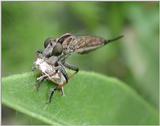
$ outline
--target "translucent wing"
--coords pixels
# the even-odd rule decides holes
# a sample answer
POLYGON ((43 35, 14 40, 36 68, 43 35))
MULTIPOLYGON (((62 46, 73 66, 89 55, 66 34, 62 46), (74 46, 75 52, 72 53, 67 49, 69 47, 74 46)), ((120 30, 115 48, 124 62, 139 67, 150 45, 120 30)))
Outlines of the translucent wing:
POLYGON ((105 45, 106 41, 105 39, 99 37, 89 36, 79 36, 81 37, 77 37, 76 43, 77 42, 75 46, 75 52, 80 53, 78 54, 83 54, 88 53, 104 45, 105 45))
POLYGON ((67 33, 65 34, 59 39, 64 41, 61 41, 62 44, 65 52, 68 53, 75 52, 81 54, 89 53, 90 52, 97 49, 98 48, 103 46, 111 42, 119 39, 123 37, 124 36, 120 36, 110 40, 106 40, 100 37, 90 36, 75 36, 71 34, 67 33))

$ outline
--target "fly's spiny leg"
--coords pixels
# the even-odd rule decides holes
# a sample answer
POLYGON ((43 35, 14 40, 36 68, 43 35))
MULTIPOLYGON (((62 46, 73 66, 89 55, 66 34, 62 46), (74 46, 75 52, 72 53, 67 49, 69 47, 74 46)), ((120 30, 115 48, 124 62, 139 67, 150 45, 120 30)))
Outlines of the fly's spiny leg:
POLYGON ((49 91, 49 95, 48 102, 46 103, 51 103, 52 98, 56 90, 61 90, 61 92, 62 94, 60 95, 65 96, 64 89, 65 82, 64 84, 63 84, 61 84, 53 88, 52 87, 50 93, 49 91))
POLYGON ((79 70, 80 69, 76 66, 72 64, 70 64, 66 62, 65 61, 63 65, 69 69, 70 69, 76 72, 76 74, 79 70))
POLYGON ((65 69, 64 70, 64 66, 60 63, 59 64, 63 67, 59 68, 59 69, 61 73, 62 73, 66 80, 66 84, 68 82, 69 78, 67 73, 65 69))
POLYGON ((39 58, 43 58, 43 55, 41 50, 37 50, 36 53, 36 57, 39 58))
POLYGON ((66 53, 68 54, 64 54, 58 57, 58 61, 62 61, 62 62, 66 59, 72 54, 70 53, 66 53))
POLYGON ((57 86, 50 89, 52 90, 49 92, 49 96, 48 101, 47 103, 51 103, 51 100, 55 92, 58 88, 57 86))
POLYGON ((63 65, 67 68, 72 70, 76 72, 70 76, 70 78, 76 74, 77 72, 78 74, 79 68, 77 66, 70 64, 66 62, 64 62, 63 65))
POLYGON ((36 67, 34 65, 32 68, 32 71, 35 71, 36 69, 36 67))
POLYGON ((43 51, 41 50, 37 50, 36 53, 38 54, 42 54, 43 51))

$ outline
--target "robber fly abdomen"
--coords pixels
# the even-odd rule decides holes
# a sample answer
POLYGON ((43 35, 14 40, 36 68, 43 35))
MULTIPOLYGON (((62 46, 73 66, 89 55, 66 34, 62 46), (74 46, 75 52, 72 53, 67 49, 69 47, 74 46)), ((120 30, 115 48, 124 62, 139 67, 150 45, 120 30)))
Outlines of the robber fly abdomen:
POLYGON ((37 58, 35 64, 37 69, 40 70, 40 71, 42 75, 38 78, 37 77, 38 83, 38 87, 39 87, 41 82, 45 80, 49 80, 55 83, 57 86, 51 89, 51 92, 49 96, 49 102, 51 102, 51 99, 54 93, 57 89, 61 89, 63 95, 64 95, 64 91, 63 88, 70 78, 72 76, 78 72, 79 70, 79 68, 77 66, 67 63, 66 60, 68 57, 74 53, 85 54, 97 49, 111 42, 119 39, 123 37, 124 36, 119 36, 113 39, 107 40, 104 39, 100 37, 90 36, 76 36, 69 33, 67 33, 56 39, 50 38, 48 38, 44 43, 44 49, 45 50, 36 52, 38 53, 37 58), (66 69, 70 69, 76 72, 70 76, 69 78, 68 75, 66 71, 66 69))

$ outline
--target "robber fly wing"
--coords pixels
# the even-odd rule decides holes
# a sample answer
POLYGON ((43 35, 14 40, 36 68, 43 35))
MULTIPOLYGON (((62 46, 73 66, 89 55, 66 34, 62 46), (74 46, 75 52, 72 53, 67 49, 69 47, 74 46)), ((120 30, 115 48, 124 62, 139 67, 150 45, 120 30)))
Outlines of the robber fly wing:
POLYGON ((76 52, 80 54, 85 54, 90 52, 104 45, 105 41, 105 39, 99 37, 89 36, 79 36, 81 37, 77 37, 77 43, 75 51, 76 52))
POLYGON ((119 39, 123 37, 124 36, 119 36, 113 39, 107 40, 104 39, 100 37, 90 36, 76 36, 72 34, 68 33, 67 33, 63 35, 57 40, 62 44, 62 45, 64 49, 64 52, 67 53, 75 53, 73 52, 77 53, 82 54, 88 53, 97 49, 98 48, 103 46, 109 43, 119 39))
POLYGON ((58 37, 58 42, 62 44, 63 48, 66 53, 76 52, 82 54, 82 53, 86 53, 95 49, 103 45, 104 45, 105 41, 103 38, 90 36, 76 36, 70 33, 66 33, 63 35, 59 38, 58 37))
POLYGON ((119 36, 113 39, 107 40, 104 39, 100 37, 88 36, 79 36, 81 37, 76 37, 74 41, 73 41, 71 45, 73 46, 74 50, 74 52, 76 52, 80 54, 85 54, 95 50, 109 43, 119 39, 123 37, 124 36, 119 36))

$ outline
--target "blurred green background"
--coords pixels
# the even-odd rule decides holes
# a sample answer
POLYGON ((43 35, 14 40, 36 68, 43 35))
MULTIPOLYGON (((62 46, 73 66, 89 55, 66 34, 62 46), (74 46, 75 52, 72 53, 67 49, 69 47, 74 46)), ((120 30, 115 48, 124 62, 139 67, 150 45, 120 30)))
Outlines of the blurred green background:
MULTIPOLYGON (((126 37, 118 41, 89 54, 85 55, 73 55, 68 61, 79 66, 80 70, 92 71, 117 78, 127 83, 132 88, 133 88, 158 111, 159 95, 158 97, 159 89, 159 75, 158 70, 159 66, 159 62, 158 58, 159 54, 159 7, 158 2, 2 2, 2 77, 18 73, 23 73, 31 70, 32 65, 35 59, 35 51, 39 49, 43 49, 43 43, 46 38, 51 37, 57 37, 67 32, 77 35, 94 35, 103 37, 109 39, 122 34, 126 37)), ((40 124, 42 123, 19 113, 13 110, 3 106, 2 120, 3 124, 40 124)))

